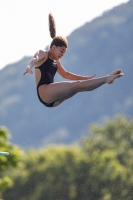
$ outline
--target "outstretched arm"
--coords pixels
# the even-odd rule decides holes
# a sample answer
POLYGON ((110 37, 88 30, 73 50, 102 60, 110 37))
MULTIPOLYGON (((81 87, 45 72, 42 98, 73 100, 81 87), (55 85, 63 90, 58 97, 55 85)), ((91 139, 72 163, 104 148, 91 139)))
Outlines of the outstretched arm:
POLYGON ((93 74, 92 76, 82 76, 74 74, 70 72, 66 71, 59 60, 56 61, 58 68, 57 72, 63 77, 63 78, 71 80, 86 80, 91 79, 97 74, 93 74))
POLYGON ((47 56, 47 52, 43 50, 39 50, 39 51, 35 53, 35 54, 32 58, 28 64, 27 68, 23 75, 25 75, 27 73, 33 74, 32 70, 31 70, 34 65, 40 60, 46 57, 47 56))

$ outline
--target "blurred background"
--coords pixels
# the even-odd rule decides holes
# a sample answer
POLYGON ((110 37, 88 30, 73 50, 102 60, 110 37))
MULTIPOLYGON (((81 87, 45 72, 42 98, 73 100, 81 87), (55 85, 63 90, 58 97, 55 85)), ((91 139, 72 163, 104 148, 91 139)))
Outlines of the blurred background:
MULTIPOLYGON (((12 1, 6 0, 1 2, 0 12, 1 32, 1 39, 0 92, 0 151, 10 151, 10 157, 0 157, 0 182, 1 198, 14 200, 35 199, 44 200, 54 199, 61 200, 67 199, 78 200, 88 200, 99 199, 104 200, 125 199, 132 200, 133 184, 133 173, 131 157, 133 156, 133 88, 133 44, 132 40, 133 30, 133 0, 127 1, 113 1, 106 3, 103 1, 98 2, 79 1, 78 4, 74 1, 58 1, 58 4, 51 0, 49 2, 43 1, 12 1), (30 59, 38 49, 48 49, 51 41, 48 30, 48 12, 52 12, 55 18, 57 26, 57 35, 63 35, 67 37, 69 45, 66 54, 61 60, 64 67, 69 71, 77 74, 86 75, 91 75, 96 73, 98 77, 103 76, 117 69, 122 69, 124 76, 110 85, 105 85, 93 91, 89 92, 79 93, 72 98, 64 102, 60 106, 51 109, 43 106, 38 100, 34 80, 34 75, 22 75, 30 59)), ((61 81, 63 80, 59 75, 55 75, 55 81, 61 81)))

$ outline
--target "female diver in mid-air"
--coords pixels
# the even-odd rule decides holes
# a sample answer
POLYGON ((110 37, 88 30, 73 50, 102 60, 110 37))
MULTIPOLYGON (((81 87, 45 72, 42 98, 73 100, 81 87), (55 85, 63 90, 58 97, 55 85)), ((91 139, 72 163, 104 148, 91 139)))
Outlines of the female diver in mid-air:
POLYGON ((56 36, 56 28, 54 19, 52 15, 53 14, 49 14, 49 28, 50 34, 53 39, 51 43, 50 48, 48 51, 44 50, 40 50, 37 52, 35 54, 29 63, 25 72, 24 71, 24 75, 27 73, 33 74, 32 70, 31 70, 34 65, 35 67, 35 77, 37 89, 38 98, 45 106, 49 107, 53 107, 57 106, 67 99, 70 98, 76 94, 76 93, 84 91, 90 91, 95 89, 106 83, 110 84, 114 82, 115 79, 120 77, 124 75, 121 70, 117 70, 103 77, 98 78, 94 78, 95 74, 91 76, 82 76, 71 73, 65 70, 61 63, 59 59, 64 55, 68 46, 68 44, 67 39, 61 36, 56 36), (74 80, 72 81, 53 82, 54 76, 56 72, 57 71, 64 79, 74 80))

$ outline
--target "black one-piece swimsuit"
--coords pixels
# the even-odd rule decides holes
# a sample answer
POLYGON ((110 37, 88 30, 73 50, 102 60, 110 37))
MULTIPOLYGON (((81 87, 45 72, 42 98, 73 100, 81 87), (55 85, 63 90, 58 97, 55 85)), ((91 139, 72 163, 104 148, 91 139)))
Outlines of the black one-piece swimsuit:
POLYGON ((54 82, 54 77, 57 70, 57 66, 56 62, 52 60, 48 57, 46 61, 41 65, 38 67, 34 67, 40 70, 41 72, 41 77, 39 82, 37 86, 37 91, 38 97, 41 103, 42 103, 46 106, 49 107, 53 107, 53 106, 55 102, 55 101, 51 103, 47 103, 42 100, 39 94, 39 91, 38 90, 41 85, 45 84, 49 84, 54 82))

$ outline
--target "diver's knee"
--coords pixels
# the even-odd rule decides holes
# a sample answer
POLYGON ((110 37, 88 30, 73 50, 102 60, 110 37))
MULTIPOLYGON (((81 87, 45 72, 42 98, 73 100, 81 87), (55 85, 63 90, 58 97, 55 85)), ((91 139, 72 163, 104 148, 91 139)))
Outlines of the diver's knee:
POLYGON ((81 81, 79 80, 75 82, 74 85, 75 92, 77 92, 81 90, 81 81))

